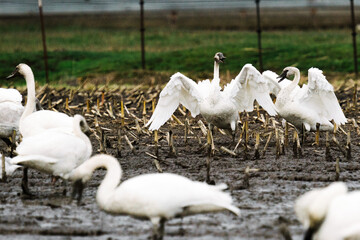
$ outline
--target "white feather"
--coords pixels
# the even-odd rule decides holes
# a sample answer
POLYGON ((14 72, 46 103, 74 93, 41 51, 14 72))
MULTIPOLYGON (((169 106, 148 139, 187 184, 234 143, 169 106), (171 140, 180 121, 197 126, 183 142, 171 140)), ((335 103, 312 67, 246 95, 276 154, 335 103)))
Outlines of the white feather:
POLYGON ((295 74, 294 80, 290 83, 286 83, 286 86, 282 87, 278 93, 275 105, 280 116, 281 116, 296 127, 300 129, 303 123, 307 131, 316 131, 316 124, 319 123, 321 131, 329 131, 333 130, 333 125, 330 120, 334 120, 337 125, 340 125, 346 123, 346 119, 343 113, 336 97, 332 86, 326 79, 321 70, 314 68, 309 69, 308 85, 304 84, 300 89, 298 83, 300 79, 300 73, 298 69, 294 67, 288 67, 283 70, 288 71, 288 74, 295 74))
MULTIPOLYGON (((20 165, 12 164, 11 163, 11 158, 7 157, 5 157, 5 172, 7 176, 9 176, 13 174, 15 170, 21 167, 20 165)), ((2 175, 3 171, 2 170, 2 154, 0 153, 0 178, 1 180, 3 176, 2 175)))
POLYGON ((52 129, 30 136, 23 138, 23 140, 16 149, 18 156, 11 160, 11 164, 20 164, 37 170, 46 173, 56 176, 59 176, 66 179, 71 171, 89 158, 92 152, 92 149, 90 141, 86 135, 80 131, 80 122, 85 120, 81 115, 75 115, 73 122, 73 133, 69 133, 60 129, 52 129))
POLYGON ((199 106, 199 102, 201 99, 201 94, 198 85, 192 80, 188 78, 180 73, 176 73, 171 77, 169 82, 161 92, 160 95, 159 101, 151 118, 146 126, 151 125, 148 130, 155 130, 160 128, 171 116, 179 105, 180 104, 184 105, 188 109, 189 109, 193 117, 197 116, 200 112, 199 106))
POLYGON ((24 109, 21 103, 22 97, 20 93, 15 89, 8 89, 0 88, 0 137, 8 138, 12 135, 13 130, 18 131, 19 125, 19 121, 24 109))
POLYGON ((237 107, 237 110, 241 112, 245 110, 249 112, 253 111, 254 101, 255 100, 265 109, 270 116, 276 115, 276 110, 274 105, 270 97, 269 93, 270 93, 267 81, 263 77, 257 69, 250 64, 246 64, 242 69, 236 78, 229 83, 223 90, 224 95, 230 95, 230 100, 232 100, 237 107))
POLYGON ((179 105, 182 104, 190 111, 193 117, 200 113, 205 118, 207 122, 223 129, 228 129, 235 130, 239 117, 237 112, 248 111, 252 110, 255 98, 261 106, 271 115, 276 115, 275 107, 271 100, 266 80, 262 78, 260 73, 250 64, 245 65, 237 77, 221 91, 219 75, 219 65, 215 60, 214 67, 214 78, 211 82, 208 80, 202 81, 197 84, 193 81, 185 76, 179 73, 174 74, 171 78, 169 82, 161 92, 159 101, 151 118, 146 126, 150 125, 149 130, 157 130, 169 119, 179 105))

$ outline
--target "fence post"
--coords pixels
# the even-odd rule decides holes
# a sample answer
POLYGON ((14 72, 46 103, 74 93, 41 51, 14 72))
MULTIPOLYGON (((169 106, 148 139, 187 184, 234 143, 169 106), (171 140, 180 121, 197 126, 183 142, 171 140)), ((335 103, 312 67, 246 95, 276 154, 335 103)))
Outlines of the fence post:
POLYGON ((354 60, 354 67, 356 79, 358 79, 358 67, 357 54, 356 37, 356 26, 355 22, 354 5, 354 0, 350 0, 351 10, 351 15, 352 33, 353 50, 354 60))
POLYGON ((257 24, 257 28, 258 42, 258 46, 259 62, 260 72, 263 72, 262 52, 261 39, 261 33, 260 16, 260 11, 259 6, 260 0, 255 0, 256 6, 257 24))
POLYGON ((144 23, 144 0, 140 0, 140 23, 141 41, 141 49, 142 65, 142 69, 144 70, 146 66, 145 61, 145 43, 144 34, 145 30, 144 23))
POLYGON ((48 60, 47 51, 46 40, 45 31, 43 15, 42 6, 42 0, 38 0, 38 2, 40 18, 41 25, 42 37, 43 50, 44 58, 45 71, 46 77, 46 83, 49 83, 48 65, 48 60))

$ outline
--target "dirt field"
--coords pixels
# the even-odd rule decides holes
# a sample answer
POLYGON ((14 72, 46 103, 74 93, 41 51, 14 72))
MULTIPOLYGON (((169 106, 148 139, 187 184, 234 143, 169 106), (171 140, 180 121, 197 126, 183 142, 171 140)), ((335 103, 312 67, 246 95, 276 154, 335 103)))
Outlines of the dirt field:
MULTIPOLYGON (((359 189, 360 167, 358 160, 359 152, 359 128, 350 122, 341 128, 346 132, 351 132, 351 159, 347 160, 334 142, 330 141, 330 159, 325 157, 325 133, 321 133, 319 146, 314 145, 315 133, 307 133, 306 141, 302 146, 302 156, 294 157, 293 146, 293 128, 289 128, 289 145, 284 147, 285 153, 277 157, 275 133, 271 119, 267 125, 256 118, 258 113, 254 111, 249 117, 248 145, 246 154, 243 140, 236 151, 237 155, 233 156, 218 149, 222 146, 233 150, 240 137, 241 123, 234 144, 231 137, 222 135, 218 130, 214 132, 215 153, 211 160, 210 178, 217 183, 227 182, 236 205, 241 209, 241 217, 236 217, 226 212, 221 213, 200 215, 167 221, 165 228, 165 239, 283 239, 280 230, 281 226, 286 226, 294 239, 300 239, 303 231, 293 211, 294 200, 303 193, 315 187, 325 186, 336 179, 335 160, 340 159, 340 180, 346 182, 350 189, 359 189), (254 159, 254 149, 256 132, 260 133, 260 159, 254 159), (246 187, 245 167, 259 170, 249 173, 249 187, 246 187), (262 152, 270 132, 274 133, 264 154, 262 152)), ((34 199, 29 199, 21 195, 21 184, 22 171, 18 170, 13 176, 9 176, 6 183, 0 183, 0 239, 151 239, 151 225, 149 221, 140 221, 127 216, 112 216, 99 210, 95 200, 95 193, 105 173, 105 170, 97 170, 85 189, 82 205, 78 207, 75 202, 70 203, 71 185, 67 185, 67 196, 62 196, 63 188, 61 180, 52 185, 50 176, 30 170, 29 175, 30 190, 37 195, 34 199)), ((143 100, 147 100, 145 117, 148 121, 151 114, 151 99, 157 97, 159 88, 153 87, 141 89, 111 89, 107 88, 80 90, 73 90, 41 88, 37 91, 44 108, 52 108, 63 111, 71 115, 83 113, 94 133, 91 137, 94 153, 100 152, 100 140, 105 143, 104 148, 107 153, 117 157, 124 171, 123 180, 145 173, 158 172, 154 158, 145 153, 155 154, 155 147, 152 134, 143 129, 138 132, 135 123, 135 118, 143 127, 143 100), (125 112, 125 127, 121 128, 121 120, 120 103, 122 97, 129 113, 125 112), (125 134, 134 147, 133 153, 125 139, 125 134), (121 145, 118 144, 118 129, 121 129, 121 145), (69 97, 69 106, 66 110, 65 99, 69 97), (91 112, 88 112, 86 103, 88 99, 91 112), (95 115, 100 126, 96 126, 95 115)), ((188 143, 184 144, 184 127, 173 120, 164 125, 159 133, 159 165, 163 171, 180 174, 195 180, 204 181, 206 177, 206 165, 207 153, 203 147, 207 140, 196 123, 201 117, 194 119, 188 116, 192 132, 188 136, 188 143), (170 157, 168 144, 165 137, 170 128, 174 134, 174 144, 178 157, 170 157)), ((360 121, 352 101, 353 87, 343 88, 337 91, 347 118, 360 121)), ((341 146, 345 150, 346 136, 340 129, 335 135, 341 146)), ((281 125, 281 119, 276 118, 276 127, 280 137, 284 129, 281 125)), ((185 123, 185 117, 177 110, 176 115, 181 122, 185 123)), ((245 121, 246 114, 242 114, 242 121, 245 121)), ((260 109, 260 116, 265 113, 260 109)))

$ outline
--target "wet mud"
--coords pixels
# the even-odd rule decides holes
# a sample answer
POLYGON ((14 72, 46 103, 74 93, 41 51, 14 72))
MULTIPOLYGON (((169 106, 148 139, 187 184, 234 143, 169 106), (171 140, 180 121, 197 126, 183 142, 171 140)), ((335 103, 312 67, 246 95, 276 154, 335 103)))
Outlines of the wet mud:
MULTIPOLYGON (((351 190, 360 188, 359 137, 359 127, 351 121, 336 132, 336 137, 342 150, 332 141, 333 132, 329 134, 329 155, 326 154, 326 140, 325 133, 321 133, 319 146, 315 145, 315 133, 307 133, 305 142, 301 146, 301 152, 294 156, 293 143, 294 129, 289 127, 288 146, 280 146, 285 152, 277 155, 276 138, 276 130, 281 141, 286 133, 279 117, 275 117, 275 129, 272 121, 261 109, 248 114, 242 113, 238 131, 234 143, 231 136, 223 135, 216 128, 213 135, 215 148, 214 155, 210 157, 210 179, 216 183, 227 183, 235 203, 241 210, 241 216, 237 217, 227 212, 192 216, 168 221, 165 226, 165 239, 284 239, 280 229, 287 229, 294 239, 302 239, 303 230, 294 213, 293 206, 296 198, 312 188, 325 186, 337 179, 345 181, 351 190), (242 140, 235 152, 236 157, 219 149, 223 147, 233 150, 241 135, 242 140), (351 156, 346 157, 347 132, 351 132, 351 156), (260 158, 255 158, 256 133, 260 136, 260 158), (249 124, 248 132, 241 134, 245 119, 249 124), (262 152, 270 133, 272 133, 266 152, 262 152), (340 175, 336 174, 336 159, 339 159, 340 175)), ((185 116, 178 109, 174 115, 181 121, 170 120, 159 130, 158 157, 153 157, 156 153, 153 134, 142 127, 151 115, 152 99, 156 99, 159 92, 159 87, 127 89, 96 88, 84 90, 55 89, 44 87, 36 91, 45 109, 54 109, 73 115, 77 113, 83 114, 94 131, 91 137, 94 154, 102 151, 117 157, 123 169, 123 180, 142 174, 162 171, 183 175, 193 180, 206 181, 208 152, 205 146, 207 139, 197 123, 199 119, 205 122, 200 116, 194 119, 187 112, 185 116), (171 154, 166 137, 170 129, 173 133, 176 156, 171 154), (184 137, 185 127, 181 124, 186 122, 185 117, 189 120, 191 126, 186 145, 184 137), (124 126, 122 128, 121 99, 125 104, 124 126), (131 149, 125 138, 135 147, 131 149), (142 129, 135 127, 137 121, 142 129), (145 100, 146 114, 143 106, 145 100)), ((70 200, 71 186, 70 182, 65 186, 61 179, 53 184, 51 176, 29 169, 29 189, 36 195, 33 199, 22 195, 21 185, 22 171, 18 170, 4 182, 0 182, 0 239, 151 239, 151 221, 138 220, 127 216, 113 216, 99 210, 95 199, 97 188, 106 173, 104 169, 97 170, 84 191, 82 204, 79 206, 70 200)), ((359 121, 357 110, 352 101, 353 88, 341 88, 337 93, 347 117, 359 121)))

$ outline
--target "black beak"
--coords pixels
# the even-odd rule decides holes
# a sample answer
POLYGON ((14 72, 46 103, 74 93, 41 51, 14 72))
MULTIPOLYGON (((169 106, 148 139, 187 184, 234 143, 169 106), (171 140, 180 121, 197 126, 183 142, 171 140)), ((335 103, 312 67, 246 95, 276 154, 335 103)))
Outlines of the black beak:
POLYGON ((303 240, 312 240, 313 238, 314 232, 315 234, 315 229, 311 227, 307 229, 304 235, 304 236, 303 240))
POLYGON ((83 188, 84 190, 84 185, 81 179, 78 179, 80 180, 76 180, 73 184, 73 188, 72 197, 73 201, 76 197, 77 195, 77 204, 80 205, 82 196, 83 188))
POLYGON ((90 137, 92 134, 93 133, 90 129, 90 128, 86 129, 85 129, 84 133, 87 137, 91 138, 90 137))
POLYGON ((19 70, 17 67, 10 75, 6 77, 6 79, 10 79, 16 76, 17 74, 18 76, 19 70))
POLYGON ((286 78, 288 70, 284 70, 277 78, 280 80, 278 81, 279 83, 286 78))

